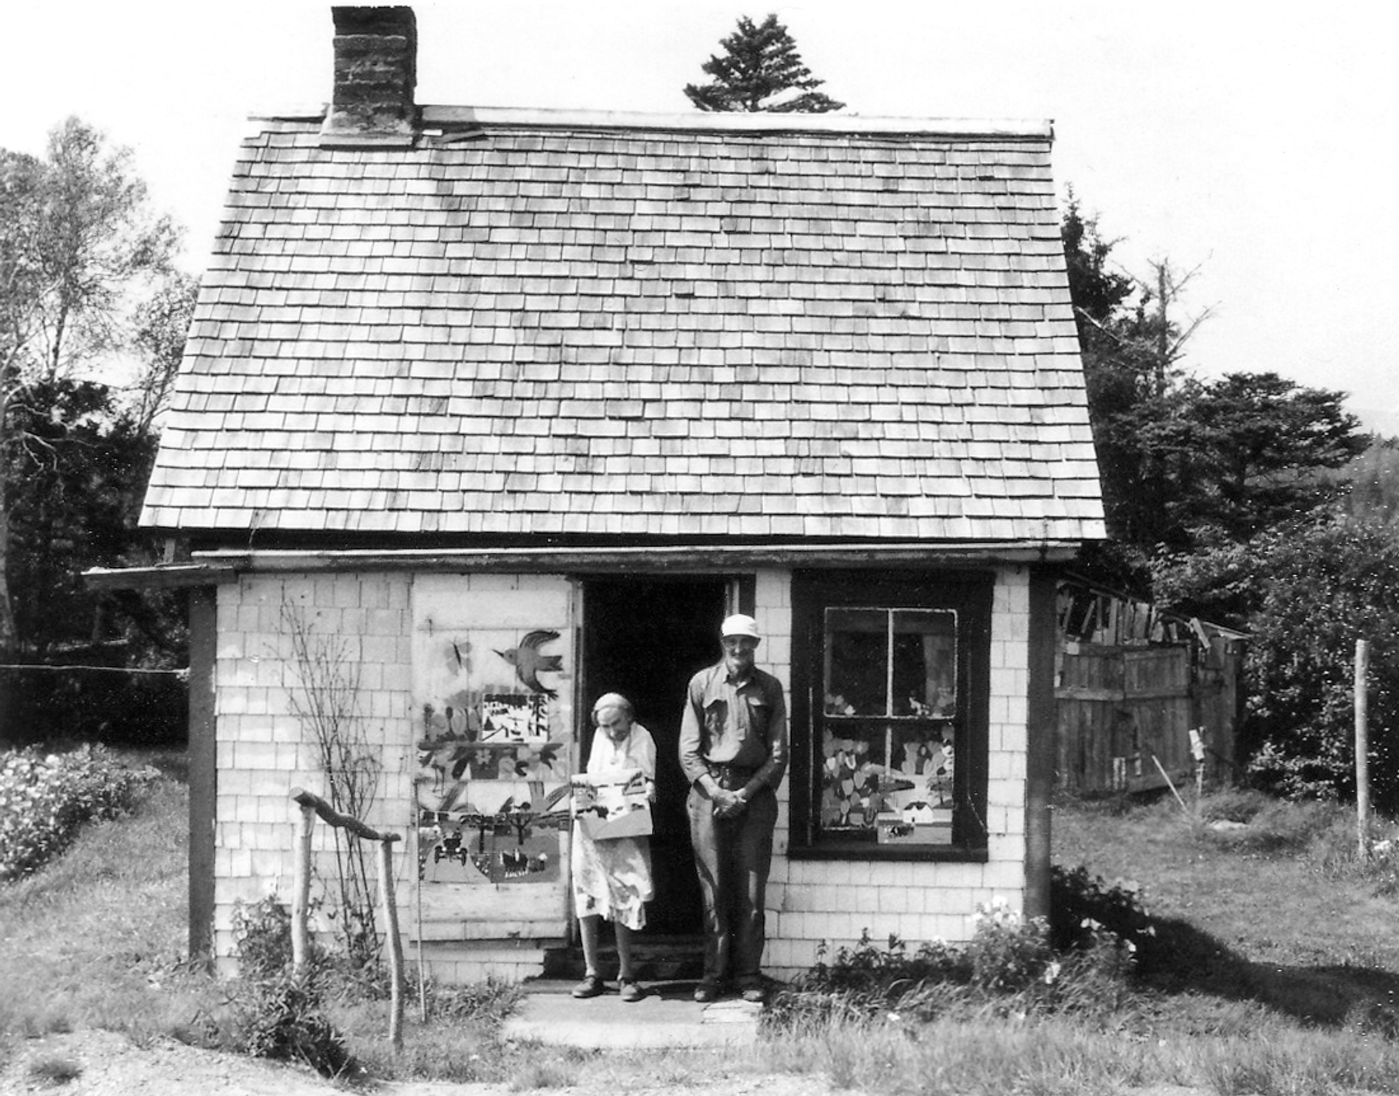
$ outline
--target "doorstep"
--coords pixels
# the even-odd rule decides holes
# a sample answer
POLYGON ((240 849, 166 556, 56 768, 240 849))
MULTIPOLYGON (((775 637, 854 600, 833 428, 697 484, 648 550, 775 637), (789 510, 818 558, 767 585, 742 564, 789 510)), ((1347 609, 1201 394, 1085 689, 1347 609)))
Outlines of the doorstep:
POLYGON ((614 981, 603 996, 581 1000, 571 997, 573 982, 542 980, 525 984, 526 994, 516 1012, 505 1020, 501 1032, 507 1041, 592 1049, 704 1048, 751 1044, 755 1042, 762 1006, 731 998, 704 1005, 693 1001, 694 981, 644 982, 649 994, 633 1004, 621 1001, 614 981))

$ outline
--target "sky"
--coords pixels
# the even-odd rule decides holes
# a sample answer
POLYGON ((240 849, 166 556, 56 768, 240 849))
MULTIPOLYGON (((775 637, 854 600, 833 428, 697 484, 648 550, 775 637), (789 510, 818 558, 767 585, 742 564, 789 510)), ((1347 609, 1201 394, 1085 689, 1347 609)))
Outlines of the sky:
MULTIPOLYGON (((1123 272, 1145 276, 1155 260, 1192 272, 1178 319, 1204 318, 1188 344, 1185 365, 1200 377, 1271 370, 1304 385, 1346 391, 1349 408, 1368 428, 1399 435, 1399 204, 1392 197, 1399 118, 1399 48, 1393 20, 1379 3, 1283 4, 1072 2, 833 0, 746 5, 740 0, 455 0, 415 3, 419 35, 418 100, 427 104, 675 111, 690 109, 681 87, 707 80, 700 68, 742 15, 778 14, 827 92, 861 115, 1054 119, 1054 175, 1062 197, 1071 186, 1085 212, 1096 216, 1123 272)), ((41 154, 47 131, 70 113, 98 126, 117 144, 128 146, 156 205, 186 227, 184 267, 196 274, 215 232, 230 168, 250 115, 318 108, 331 94, 331 4, 301 0, 124 0, 48 0, 10 5, 5 18, 6 58, 0 72, 0 147, 41 154)))

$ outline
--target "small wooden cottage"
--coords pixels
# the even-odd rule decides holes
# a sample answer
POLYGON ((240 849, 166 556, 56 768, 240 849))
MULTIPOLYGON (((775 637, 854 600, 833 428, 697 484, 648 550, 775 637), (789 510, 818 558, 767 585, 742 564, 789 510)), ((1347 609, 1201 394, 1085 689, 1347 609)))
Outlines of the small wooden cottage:
POLYGON ((1033 913, 1046 910, 1053 747, 1056 574, 1086 539, 1104 535, 1098 481, 1050 172, 1051 125, 825 115, 632 114, 427 106, 415 103, 416 22, 407 8, 334 8, 334 100, 325 113, 261 119, 239 153, 141 522, 155 534, 188 542, 191 559, 151 577, 193 586, 192 940, 228 957, 236 903, 292 890, 295 786, 326 791, 315 709, 331 711, 352 759, 376 775, 367 822, 408 838, 398 886, 406 936, 441 978, 530 974, 572 933, 561 793, 589 747, 591 698, 614 689, 630 696, 661 751, 651 932, 678 941, 697 935, 700 921, 676 749, 684 681, 719 655, 716 625, 731 610, 756 615, 765 636, 758 659, 788 686, 793 751, 768 898, 769 968, 780 975, 809 966, 819 945, 894 932, 908 940, 965 938, 975 904, 1002 895, 1033 913))

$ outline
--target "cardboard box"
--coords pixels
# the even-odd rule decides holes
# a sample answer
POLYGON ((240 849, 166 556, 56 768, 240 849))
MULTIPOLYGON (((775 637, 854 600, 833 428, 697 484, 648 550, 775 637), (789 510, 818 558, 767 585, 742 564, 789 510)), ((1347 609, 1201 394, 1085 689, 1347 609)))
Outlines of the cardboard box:
POLYGON ((609 840, 625 837, 648 836, 654 831, 645 775, 638 768, 599 775, 578 774, 572 777, 572 814, 579 828, 594 840, 609 840))

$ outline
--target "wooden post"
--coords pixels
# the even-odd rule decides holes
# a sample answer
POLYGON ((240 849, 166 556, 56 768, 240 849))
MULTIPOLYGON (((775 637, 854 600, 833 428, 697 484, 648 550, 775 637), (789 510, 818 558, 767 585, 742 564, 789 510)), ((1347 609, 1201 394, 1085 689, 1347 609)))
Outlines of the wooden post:
POLYGON ((390 1039, 395 1054, 401 1052, 403 1045, 404 993, 404 959, 397 914, 391 852, 393 842, 387 839, 379 841, 380 855, 380 887, 385 920, 386 942, 389 948, 391 991, 390 1039))
POLYGON ((1369 641, 1361 639, 1356 642, 1354 677, 1355 763, 1356 777, 1358 848, 1360 860, 1367 860, 1369 856, 1368 834, 1369 830, 1370 798, 1368 767, 1368 685, 1369 641))
POLYGON ((1189 808, 1181 796, 1166 770, 1153 750, 1152 755, 1152 759, 1171 792, 1182 809, 1188 816, 1190 813, 1189 808))
POLYGON ((398 834, 381 834, 359 820, 340 813, 319 796, 299 788, 293 788, 290 797, 302 807, 302 822, 298 829, 299 845, 297 863, 296 892, 293 908, 293 938, 294 966, 299 968, 306 955, 306 910, 309 903, 311 815, 315 814, 334 827, 345 829, 355 837, 380 843, 380 889, 386 924, 386 942, 390 948, 391 1000, 392 1012, 390 1034, 395 1054, 402 1050, 403 1042, 402 1030, 404 981, 402 945, 399 932, 392 869, 391 845, 400 839, 398 834), (296 956, 298 931, 301 935, 300 960, 296 956))
POLYGON ((1049 918, 1051 893, 1051 798, 1055 772, 1057 721, 1055 698, 1055 673, 1057 570, 1043 565, 1031 568, 1029 588, 1029 660, 1027 680, 1026 815, 1025 916, 1049 918))
POLYGON ((291 934, 294 972, 299 975, 304 972, 309 955, 309 934, 308 921, 311 875, 313 825, 315 816, 314 807, 307 805, 300 805, 296 834, 291 934))
POLYGON ((214 587, 192 588, 189 603, 189 709, 188 738, 189 788, 189 953, 192 959, 199 957, 212 963, 215 898, 215 808, 217 796, 217 723, 214 693, 214 670, 217 652, 217 605, 214 587))

